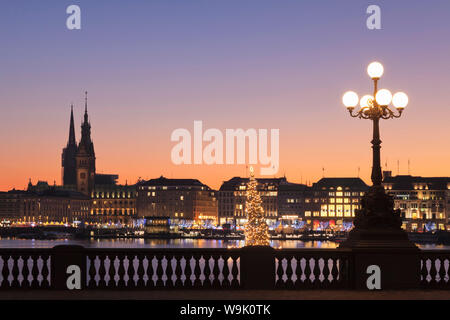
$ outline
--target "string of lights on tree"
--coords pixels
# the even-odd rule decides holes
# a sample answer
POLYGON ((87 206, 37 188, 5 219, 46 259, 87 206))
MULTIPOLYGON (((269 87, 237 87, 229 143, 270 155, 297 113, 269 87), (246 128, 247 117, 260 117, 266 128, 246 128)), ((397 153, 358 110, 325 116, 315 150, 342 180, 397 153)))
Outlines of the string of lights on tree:
POLYGON ((246 196, 246 210, 248 222, 245 225, 245 242, 246 246, 269 246, 269 230, 264 215, 264 211, 262 206, 262 202, 261 198, 257 189, 257 182, 254 176, 254 171, 252 166, 250 169, 250 179, 247 185, 246 196))

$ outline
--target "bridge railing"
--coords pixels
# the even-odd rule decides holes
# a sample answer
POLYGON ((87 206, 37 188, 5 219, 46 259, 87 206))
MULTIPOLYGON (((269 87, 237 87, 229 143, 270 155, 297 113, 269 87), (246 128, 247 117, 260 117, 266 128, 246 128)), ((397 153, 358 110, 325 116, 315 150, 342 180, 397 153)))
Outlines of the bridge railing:
POLYGON ((444 250, 422 250, 420 258, 420 282, 422 288, 437 289, 450 289, 450 280, 449 282, 450 268, 449 264, 450 260, 450 251, 444 250))
MULTIPOLYGON (((85 248, 78 246, 57 246, 49 249, 0 249, 0 289, 71 289, 68 284, 70 276, 79 272, 79 288, 88 290, 133 289, 155 290, 166 289, 285 289, 297 290, 308 289, 355 289, 355 253, 348 249, 318 249, 220 248, 209 249, 193 248, 165 248, 143 249, 134 248, 110 249, 85 248)), ((420 273, 416 277, 421 280, 418 289, 450 289, 450 251, 438 250, 420 250, 420 273)))
POLYGON ((46 289, 51 288, 52 282, 50 274, 51 265, 50 264, 53 251, 52 249, 0 249, 0 289, 46 289))
POLYGON ((351 288, 351 281, 350 269, 351 257, 350 253, 344 250, 330 249, 306 249, 302 250, 296 249, 284 249, 275 251, 276 278, 275 287, 279 289, 336 289, 351 288))
POLYGON ((151 289, 160 288, 169 289, 210 288, 223 289, 240 287, 239 261, 240 255, 238 249, 121 249, 86 249, 87 267, 87 289, 111 289, 116 288, 125 289, 140 289, 144 288, 151 289))

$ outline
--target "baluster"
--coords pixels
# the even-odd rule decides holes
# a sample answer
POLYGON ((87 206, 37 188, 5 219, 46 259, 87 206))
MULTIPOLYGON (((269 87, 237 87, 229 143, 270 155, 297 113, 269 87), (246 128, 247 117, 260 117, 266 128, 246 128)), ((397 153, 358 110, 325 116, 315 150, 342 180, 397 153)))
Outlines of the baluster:
POLYGON ((41 283, 41 287, 44 288, 48 288, 50 287, 49 276, 50 272, 49 268, 50 256, 49 254, 43 254, 41 257, 43 261, 43 264, 41 272, 43 278, 41 283))
POLYGON ((232 268, 231 273, 232 271, 232 276, 231 287, 233 288, 237 288, 239 287, 239 283, 238 278, 239 272, 238 268, 237 263, 238 256, 234 255, 232 255, 232 268))
POLYGON ((99 254, 99 264, 100 262, 99 268, 98 275, 99 273, 99 278, 98 287, 101 288, 106 288, 106 282, 105 278, 106 274, 106 270, 105 265, 106 261, 106 255, 104 254, 99 254))
POLYGON ((204 261, 205 259, 205 264, 203 272, 205 278, 203 283, 203 287, 206 288, 211 288, 212 284, 210 277, 211 276, 210 261, 211 255, 207 254, 204 254, 203 257, 204 261))
POLYGON ((126 271, 128 277, 127 288, 135 288, 136 286, 134 278, 135 271, 134 268, 134 260, 135 256, 134 254, 132 255, 127 255, 128 264, 127 271, 127 273, 126 271))
POLYGON ((32 254, 31 256, 32 260, 32 264, 33 264, 31 273, 32 275, 31 287, 34 288, 38 288, 39 286, 39 282, 38 278, 39 274, 38 263, 39 255, 35 254, 32 254))
POLYGON ((186 256, 185 254, 186 264, 185 271, 184 271, 186 278, 184 285, 184 287, 189 288, 193 287, 192 286, 192 282, 191 277, 192 274, 191 263, 192 254, 187 254, 186 256))
POLYGON ((202 284, 200 277, 201 277, 201 270, 199 264, 199 262, 202 256, 198 254, 194 254, 193 257, 195 262, 194 273, 194 287, 199 288, 203 285, 202 284))
POLYGON ((215 254, 213 255, 212 256, 214 265, 213 270, 213 278, 212 287, 215 288, 220 288, 220 282, 219 277, 220 273, 219 264, 219 256, 215 254))
POLYGON ((445 280, 445 284, 448 286, 450 283, 449 275, 450 271, 450 260, 445 257, 443 257, 443 265, 445 273, 444 280, 445 280), (449 264, 447 271, 445 271, 445 264, 446 260, 449 264))
POLYGON ((143 265, 144 255, 140 254, 137 255, 138 263, 137 275, 138 275, 137 287, 142 288, 145 286, 144 275, 144 269, 143 265))
POLYGON ((176 288, 181 288, 183 285, 183 283, 181 279, 182 275, 181 261, 182 257, 181 255, 176 255, 175 258, 176 262, 175 273, 176 276, 175 285, 176 288))
MULTIPOLYGON (((331 273, 329 267, 329 258, 323 258, 324 264, 323 271, 322 271, 324 278, 322 285, 323 288, 329 288, 331 283, 330 279, 329 281, 329 276, 331 273)), ((333 263, 333 260, 332 261, 333 263)))
POLYGON ((301 260, 302 260, 301 256, 296 256, 295 258, 297 262, 296 269, 295 273, 297 278, 294 286, 296 289, 300 288, 303 282, 302 281, 303 271, 301 265, 301 260))
POLYGON ((171 254, 167 254, 169 255, 166 255, 167 262, 166 275, 167 276, 166 285, 167 288, 173 288, 174 286, 173 280, 172 278, 174 271, 173 273, 172 263, 173 255, 171 254))
POLYGON ((426 257, 422 257, 420 261, 421 261, 421 267, 420 271, 421 279, 421 286, 425 287, 428 283, 427 277, 428 275, 427 263, 428 259, 426 257))
POLYGON ((12 276, 11 287, 14 288, 18 288, 20 287, 20 283, 18 280, 19 272, 18 261, 20 257, 20 255, 12 255, 11 258, 12 256, 13 265, 11 274, 12 276))
POLYGON ((125 270, 124 263, 125 255, 123 254, 118 254, 117 257, 119 261, 118 276, 119 277, 117 287, 121 288, 125 288, 126 285, 125 280, 125 270))
POLYGON ((321 258, 317 257, 313 259, 314 261, 314 265, 313 272, 314 276, 313 285, 316 286, 320 286, 321 281, 320 280, 320 276, 321 272, 319 264, 320 263, 320 259, 321 258))
POLYGON ((277 265, 276 270, 277 278, 276 283, 276 287, 280 288, 284 288, 285 284, 283 278, 284 273, 283 266, 283 260, 284 260, 283 256, 280 255, 276 257, 277 265))
POLYGON ((4 288, 9 288, 11 287, 10 283, 8 279, 9 275, 9 267, 8 263, 10 255, 8 254, 2 256, 3 263, 2 272, 3 282, 2 280, 1 287, 4 288))
POLYGON ((95 279, 96 273, 95 262, 97 255, 95 254, 90 254, 89 256, 88 254, 90 264, 89 269, 89 277, 88 286, 89 288, 93 288, 97 287, 97 284, 95 279))
POLYGON ((430 275, 431 277, 430 286, 435 287, 437 287, 437 282, 436 277, 437 273, 436 264, 436 258, 434 257, 429 259, 431 259, 431 264, 430 275))
POLYGON ((229 288, 231 284, 229 280, 229 276, 230 272, 228 264, 229 257, 228 255, 224 255, 223 257, 222 255, 223 260, 223 264, 222 273, 224 278, 222 282, 222 288, 229 288))
POLYGON ((2 275, 2 281, 0 283, 0 288, 6 287, 6 283, 8 282, 6 276, 5 278, 5 273, 7 269, 8 271, 7 266, 6 255, 0 255, 0 257, 2 261, 2 269, 0 270, 2 275))
POLYGON ((290 288, 289 289, 293 288, 294 284, 293 280, 292 279, 293 271, 292 266, 292 262, 293 256, 288 255, 286 259, 287 262, 286 273, 287 278, 286 283, 286 288, 290 288))
POLYGON ((305 287, 309 288, 312 287, 311 274, 310 262, 311 258, 309 257, 305 257, 305 275, 306 277, 304 283, 305 283, 305 287))
POLYGON ((28 279, 30 272, 28 265, 28 261, 30 256, 29 254, 26 254, 22 256, 23 261, 23 265, 22 270, 23 280, 21 286, 21 287, 26 288, 30 288, 31 286, 31 284, 28 279))
POLYGON ((445 278, 446 274, 445 267, 445 257, 443 256, 439 256, 440 265, 439 272, 439 279, 440 277, 439 286, 440 288, 444 288, 446 284, 445 278))
POLYGON ((153 280, 154 269, 153 266, 153 260, 154 256, 153 255, 149 255, 148 257, 147 255, 148 264, 146 272, 148 279, 146 285, 147 288, 152 288, 156 285, 155 284, 153 280))
POLYGON ((156 286, 159 287, 164 287, 164 283, 162 279, 164 272, 162 266, 162 262, 163 256, 162 254, 158 254, 156 255, 157 263, 156 273, 157 277, 156 286))
POLYGON ((109 262, 110 261, 108 273, 109 277, 109 281, 107 285, 108 288, 115 288, 116 286, 116 281, 115 277, 116 273, 115 264, 116 255, 115 254, 112 254, 108 255, 109 262))
POLYGON ((339 271, 337 267, 338 259, 339 258, 333 258, 331 259, 333 264, 331 272, 332 278, 332 283, 334 287, 338 286, 338 279, 339 271))

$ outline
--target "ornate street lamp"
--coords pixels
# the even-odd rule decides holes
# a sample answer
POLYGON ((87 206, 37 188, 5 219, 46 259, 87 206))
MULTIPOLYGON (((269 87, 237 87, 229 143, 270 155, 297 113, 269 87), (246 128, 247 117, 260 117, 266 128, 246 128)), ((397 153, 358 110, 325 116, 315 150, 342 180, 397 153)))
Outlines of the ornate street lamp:
POLYGON ((356 118, 373 120, 373 140, 371 141, 373 152, 373 162, 371 178, 373 184, 363 197, 361 201, 361 209, 356 211, 354 222, 354 228, 350 233, 347 241, 342 244, 341 247, 356 247, 360 246, 367 247, 410 247, 415 245, 409 241, 406 233, 401 227, 402 223, 400 214, 400 210, 394 210, 394 204, 393 199, 390 195, 386 194, 382 182, 382 175, 380 159, 381 139, 380 141, 379 123, 380 119, 385 119, 400 118, 404 109, 408 103, 408 96, 402 92, 398 92, 393 97, 389 90, 385 89, 378 90, 378 82, 384 72, 382 64, 378 62, 372 62, 368 67, 367 72, 372 79, 374 84, 374 88, 373 95, 364 95, 360 100, 356 93, 352 91, 346 92, 343 97, 343 103, 347 108, 351 116, 356 118), (358 104, 360 105, 359 110, 355 110, 358 104), (391 102, 395 109, 390 106, 391 102))

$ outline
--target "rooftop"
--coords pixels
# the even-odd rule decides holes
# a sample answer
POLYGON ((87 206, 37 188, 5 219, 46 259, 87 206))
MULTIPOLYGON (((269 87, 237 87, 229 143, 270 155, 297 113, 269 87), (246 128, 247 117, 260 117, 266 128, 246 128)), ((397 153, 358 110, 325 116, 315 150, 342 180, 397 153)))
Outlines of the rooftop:
POLYGON ((328 189, 332 187, 336 188, 340 187, 344 189, 347 188, 354 190, 361 190, 365 191, 369 188, 367 184, 360 178, 348 177, 341 178, 340 176, 335 178, 321 178, 318 182, 314 183, 312 188, 317 190, 321 190, 324 188, 328 189))
POLYGON ((185 186, 204 187, 209 188, 208 186, 200 182, 199 180, 195 179, 170 179, 162 176, 160 177, 155 179, 151 179, 146 181, 142 181, 138 182, 137 186, 185 186))
MULTIPOLYGON (((234 190, 241 185, 245 185, 249 182, 249 178, 235 177, 231 179, 223 182, 220 188, 220 191, 232 191, 234 190)), ((266 184, 276 185, 278 186, 286 184, 290 184, 285 177, 282 177, 278 178, 256 178, 257 181, 259 185, 266 184)))
POLYGON ((392 189, 397 190, 414 190, 416 185, 420 185, 427 186, 429 190, 447 190, 450 183, 450 177, 425 177, 406 175, 399 175, 395 176, 388 176, 384 178, 383 183, 386 184, 392 184, 392 189))

